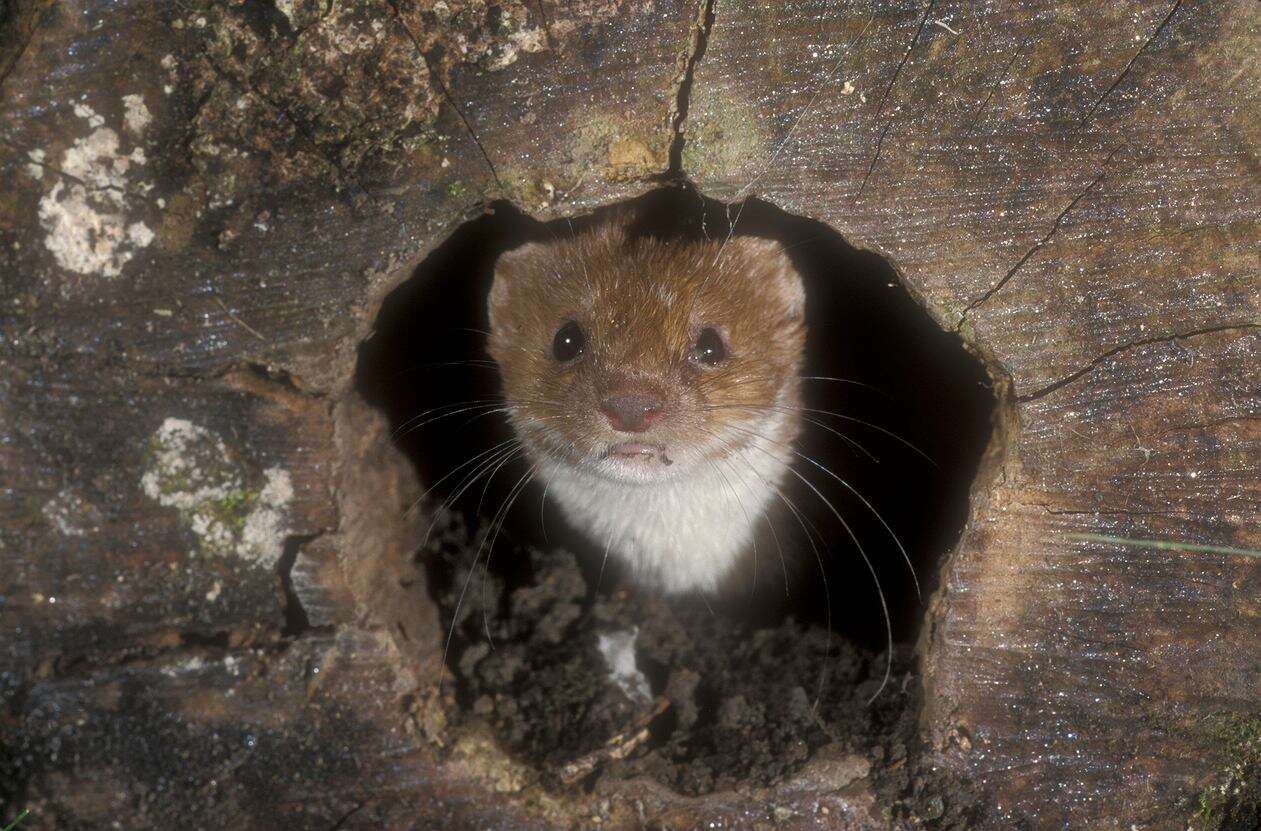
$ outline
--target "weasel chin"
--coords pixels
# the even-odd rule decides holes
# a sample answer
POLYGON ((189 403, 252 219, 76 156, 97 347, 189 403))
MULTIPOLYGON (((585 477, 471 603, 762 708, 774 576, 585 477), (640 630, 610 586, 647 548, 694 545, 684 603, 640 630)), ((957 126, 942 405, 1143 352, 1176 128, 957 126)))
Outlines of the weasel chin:
POLYGON ((774 445, 730 453, 720 464, 690 463, 670 458, 669 451, 656 445, 616 444, 593 460, 577 465, 550 458, 538 459, 539 473, 550 497, 572 525, 587 536, 594 550, 623 561, 639 584, 670 594, 716 591, 750 547, 789 469, 785 451, 774 445))

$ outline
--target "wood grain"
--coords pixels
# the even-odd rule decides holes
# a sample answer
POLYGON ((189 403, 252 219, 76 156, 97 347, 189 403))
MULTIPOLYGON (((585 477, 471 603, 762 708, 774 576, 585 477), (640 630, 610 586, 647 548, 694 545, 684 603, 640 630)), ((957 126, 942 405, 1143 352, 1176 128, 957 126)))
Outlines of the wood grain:
POLYGON ((720 194, 758 194, 796 212, 827 221, 857 244, 886 254, 943 324, 960 330, 1012 384, 1010 431, 992 490, 979 492, 966 539, 944 570, 928 647, 929 730, 939 743, 941 763, 975 775, 1002 807, 999 822, 1025 818, 1038 827, 1118 827, 1175 824, 1222 759, 1204 739, 1204 722, 1218 712, 1255 713, 1261 680, 1256 594, 1261 572, 1255 559, 1068 541, 1065 534, 1083 532, 1259 548, 1257 461, 1260 456, 1258 221, 1256 8, 1242 4, 1112 4, 1100 8, 935 2, 892 4, 722 4, 692 91, 687 172, 705 189, 720 194), (970 735, 966 754, 948 738, 970 735))

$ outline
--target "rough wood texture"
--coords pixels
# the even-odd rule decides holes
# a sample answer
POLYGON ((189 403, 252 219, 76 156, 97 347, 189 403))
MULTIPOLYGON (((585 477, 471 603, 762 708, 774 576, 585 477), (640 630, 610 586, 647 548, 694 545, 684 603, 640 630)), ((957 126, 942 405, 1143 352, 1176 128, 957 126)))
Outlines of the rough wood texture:
POLYGON ((1177 805, 1211 781, 1220 756, 1205 738, 1204 722, 1220 711, 1257 713, 1261 683, 1261 565, 1246 557, 1069 541, 1072 532, 1259 548, 1257 459, 1261 457, 1258 301, 1258 13, 1254 3, 1000 5, 936 2, 719 4, 709 45, 695 77, 684 158, 686 172, 716 197, 756 192, 794 212, 826 220, 857 244, 886 254, 944 324, 959 329, 1009 375, 1014 403, 994 491, 979 494, 966 539, 945 570, 928 647, 930 705, 926 725, 941 749, 940 762, 975 774, 1012 819, 1024 815, 1045 827, 1173 826, 1194 809, 1177 805))
POLYGON ((993 827, 1182 827, 1229 759, 1207 725, 1216 714, 1261 712, 1261 565, 1253 558, 1068 541, 1071 532, 1261 548, 1256 462, 1261 456, 1258 306, 1258 12, 1255 3, 1048 4, 617 1, 428 2, 10 0, 0 3, 0 620, 0 800, 32 809, 31 827, 170 827, 398 827, 635 824, 655 816, 673 828, 702 819, 871 828, 869 795, 823 763, 777 791, 685 801, 649 788, 561 799, 546 794, 477 735, 445 748, 425 674, 433 671, 434 609, 406 607, 397 586, 420 575, 359 567, 368 546, 407 546, 406 527, 383 538, 373 517, 406 504, 415 485, 364 442, 382 428, 345 390, 379 298, 483 200, 505 196, 540 214, 566 214, 643 191, 668 166, 683 83, 682 172, 720 199, 758 194, 888 256, 945 326, 958 328, 1011 381, 1003 447, 978 491, 966 538, 946 566, 925 644, 929 704, 924 723, 943 764, 975 778, 994 802, 993 827))

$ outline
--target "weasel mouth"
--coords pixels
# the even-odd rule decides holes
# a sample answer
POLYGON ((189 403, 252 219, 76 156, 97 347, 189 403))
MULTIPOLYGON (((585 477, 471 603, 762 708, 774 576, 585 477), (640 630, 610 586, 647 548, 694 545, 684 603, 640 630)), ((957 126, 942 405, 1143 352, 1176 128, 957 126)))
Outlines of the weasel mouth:
POLYGON ((605 457, 631 460, 658 461, 662 464, 667 466, 673 463, 667 456, 663 445, 653 443, 631 442, 624 442, 611 446, 606 452, 605 457))

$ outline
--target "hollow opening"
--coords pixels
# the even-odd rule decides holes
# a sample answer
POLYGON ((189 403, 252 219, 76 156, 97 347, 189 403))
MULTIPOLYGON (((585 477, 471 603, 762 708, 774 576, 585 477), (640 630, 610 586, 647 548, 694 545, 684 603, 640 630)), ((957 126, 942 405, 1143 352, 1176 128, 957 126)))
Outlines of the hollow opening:
POLYGON ((632 233, 669 239, 724 238, 730 233, 780 240, 806 285, 805 424, 787 494, 800 535, 784 534, 803 575, 778 589, 671 598, 631 589, 600 543, 571 530, 520 457, 499 457, 514 435, 500 407, 498 372, 486 353, 487 297, 497 256, 522 244, 580 233, 606 214, 538 223, 502 202, 461 227, 384 300, 372 336, 361 346, 355 388, 392 424, 394 442, 415 466, 426 495, 421 504, 426 541, 416 555, 450 634, 445 671, 456 702, 452 718, 488 722, 506 749, 556 787, 589 785, 597 778, 647 775, 688 794, 782 781, 825 745, 866 756, 876 767, 902 773, 876 777, 890 802, 927 798, 922 783, 911 789, 920 692, 913 649, 943 557, 955 546, 965 522, 971 485, 991 435, 996 399, 986 368, 956 335, 940 328, 880 256, 854 248, 829 227, 756 200, 728 207, 684 188, 667 188, 634 200, 632 233))

